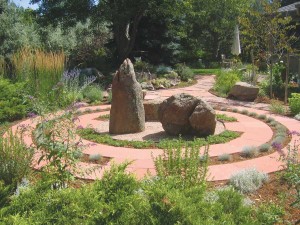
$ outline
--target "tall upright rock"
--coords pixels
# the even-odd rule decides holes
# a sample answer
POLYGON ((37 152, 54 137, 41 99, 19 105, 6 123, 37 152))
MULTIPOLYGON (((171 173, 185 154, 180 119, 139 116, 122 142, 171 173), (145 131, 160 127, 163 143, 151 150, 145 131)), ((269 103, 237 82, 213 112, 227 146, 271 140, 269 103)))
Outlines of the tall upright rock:
POLYGON ((137 82, 134 70, 133 65, 129 59, 125 59, 123 63, 118 70, 115 75, 113 79, 112 86, 112 101, 110 113, 109 130, 110 134, 118 134, 135 133, 143 131, 145 128, 145 113, 143 103, 143 96, 142 89, 139 83, 137 82))

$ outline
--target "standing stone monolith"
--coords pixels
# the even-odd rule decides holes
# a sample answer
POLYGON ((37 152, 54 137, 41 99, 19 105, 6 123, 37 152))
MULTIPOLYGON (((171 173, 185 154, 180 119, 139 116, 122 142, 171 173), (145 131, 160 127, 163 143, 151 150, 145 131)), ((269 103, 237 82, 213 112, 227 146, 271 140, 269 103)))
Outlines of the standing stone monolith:
POLYGON ((118 134, 135 133, 143 131, 145 128, 145 113, 143 103, 143 96, 142 89, 139 83, 137 82, 134 70, 133 65, 129 59, 125 59, 123 63, 118 70, 115 75, 113 79, 112 86, 112 101, 110 113, 109 129, 109 133, 114 134, 118 134))

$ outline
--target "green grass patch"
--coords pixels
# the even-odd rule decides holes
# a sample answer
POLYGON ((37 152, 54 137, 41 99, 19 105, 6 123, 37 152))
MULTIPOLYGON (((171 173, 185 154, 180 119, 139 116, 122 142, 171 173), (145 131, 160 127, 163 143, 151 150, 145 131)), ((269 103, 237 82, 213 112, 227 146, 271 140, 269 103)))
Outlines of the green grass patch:
POLYGON ((224 122, 237 122, 237 119, 235 117, 231 117, 224 114, 216 114, 217 121, 218 120, 224 122))
POLYGON ((110 114, 106 114, 104 115, 100 115, 98 118, 97 116, 97 120, 109 120, 110 116, 110 114))
POLYGON ((192 69, 193 73, 196 75, 215 75, 219 73, 220 73, 221 69, 217 68, 218 69, 192 69))
POLYGON ((215 144, 224 143, 232 140, 240 136, 241 134, 237 132, 233 131, 229 131, 227 130, 217 135, 212 135, 205 138, 195 138, 192 140, 183 140, 182 137, 175 139, 164 139, 158 142, 150 141, 137 141, 121 140, 117 140, 113 139, 110 135, 105 134, 105 135, 97 133, 91 128, 82 129, 78 130, 78 134, 84 139, 92 141, 97 143, 110 145, 117 147, 128 147, 140 149, 145 148, 156 148, 165 149, 169 147, 170 145, 175 146, 180 144, 184 141, 186 146, 194 146, 196 145, 200 147, 209 144, 215 144))

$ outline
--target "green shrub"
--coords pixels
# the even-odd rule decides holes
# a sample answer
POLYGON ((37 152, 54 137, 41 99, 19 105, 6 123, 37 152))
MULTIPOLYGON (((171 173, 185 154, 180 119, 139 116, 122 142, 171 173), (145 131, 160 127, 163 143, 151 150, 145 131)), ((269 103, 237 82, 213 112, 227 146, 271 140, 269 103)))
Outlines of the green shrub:
POLYGON ((256 112, 251 112, 250 111, 249 116, 256 118, 258 115, 256 112))
POLYGON ((181 141, 180 143, 175 145, 171 144, 165 149, 163 149, 163 155, 159 155, 154 162, 157 175, 160 179, 164 179, 168 177, 176 177, 187 187, 192 185, 201 184, 205 181, 206 176, 207 172, 208 150, 208 145, 205 149, 204 153, 201 155, 206 158, 203 160, 199 160, 200 150, 199 146, 195 145, 190 147, 186 145, 181 141))
POLYGON ((289 98, 289 106, 291 111, 293 115, 298 115, 296 114, 300 113, 300 93, 292 93, 291 96, 291 98, 289 98))
POLYGON ((235 84, 237 82, 240 80, 239 74, 237 72, 233 71, 225 71, 223 70, 217 75, 215 84, 214 85, 214 90, 223 95, 227 95, 231 89, 235 84))
POLYGON ((280 101, 273 100, 272 102, 271 100, 271 103, 269 107, 270 111, 277 114, 284 115, 286 112, 286 110, 282 103, 278 102, 280 101))
MULTIPOLYGON (((290 187, 294 189, 296 194, 293 194, 294 201, 291 205, 294 207, 300 208, 300 169, 299 148, 300 146, 299 139, 292 144, 291 144, 287 146, 288 151, 287 155, 283 156, 282 159, 286 166, 286 170, 284 172, 283 176, 286 180, 290 187)), ((299 135, 299 133, 297 132, 292 132, 292 135, 299 135)), ((300 222, 300 220, 297 221, 300 222)))
POLYGON ((249 113, 249 111, 245 109, 241 111, 241 114, 248 115, 249 113))
POLYGON ((257 215, 258 220, 262 223, 260 224, 268 225, 279 224, 283 224, 283 219, 282 219, 285 214, 284 208, 281 206, 274 204, 276 203, 270 202, 268 203, 262 204, 256 209, 257 215))
POLYGON ((158 75, 159 76, 166 74, 172 71, 172 68, 164 65, 160 65, 156 68, 156 72, 158 75))
POLYGON ((262 120, 266 120, 267 118, 267 116, 263 114, 260 114, 260 116, 259 114, 257 118, 262 120))
POLYGON ((22 133, 14 133, 9 130, 6 137, 0 137, 0 179, 3 180, 6 185, 12 185, 16 187, 17 183, 19 183, 22 179, 28 175, 31 170, 30 167, 32 162, 33 156, 33 149, 26 147, 26 146, 22 139, 22 133))
POLYGON ((187 80, 192 79, 194 78, 194 74, 192 70, 193 69, 191 69, 187 66, 183 64, 177 64, 176 67, 176 71, 180 77, 182 81, 189 81, 187 80))
POLYGON ((13 84, 8 80, 0 79, 0 122, 8 121, 12 121, 23 118, 27 113, 27 112, 29 105, 24 99, 25 90, 25 83, 17 83, 13 84))
POLYGON ((266 120, 267 123, 270 123, 274 121, 275 119, 271 117, 268 117, 266 120))
POLYGON ((83 92, 83 96, 89 100, 89 102, 93 103, 94 102, 98 102, 103 100, 103 91, 101 87, 97 85, 91 85, 87 87, 86 87, 83 92))
POLYGON ((260 172, 255 169, 246 169, 238 172, 230 177, 230 181, 229 181, 232 186, 243 193, 250 193, 255 191, 259 189, 268 179, 268 175, 264 173, 260 172))
MULTIPOLYGON (((2 207, 6 206, 9 202, 9 198, 10 196, 13 192, 13 188, 9 185, 5 185, 3 181, 1 179, 0 182, 0 211, 2 207)), ((1 215, 0 217, 0 222, 1 220, 1 215)))

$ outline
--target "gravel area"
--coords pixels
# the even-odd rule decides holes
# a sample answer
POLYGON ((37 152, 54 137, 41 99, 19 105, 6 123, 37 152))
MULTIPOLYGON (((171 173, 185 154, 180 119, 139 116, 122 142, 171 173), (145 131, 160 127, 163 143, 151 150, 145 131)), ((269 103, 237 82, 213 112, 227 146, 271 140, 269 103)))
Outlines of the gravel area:
MULTIPOLYGON (((142 141, 147 140, 151 140, 157 142, 161 139, 165 139, 168 138, 172 139, 177 138, 176 136, 168 135, 164 130, 160 122, 146 122, 145 125, 145 131, 137 133, 124 134, 116 135, 111 135, 114 139, 121 140, 142 141)), ((100 120, 99 125, 95 126, 95 131, 102 134, 109 134, 109 121, 101 121, 100 120)), ((217 122, 215 134, 219 134, 225 130, 225 127, 223 123, 219 122, 217 122)), ((192 139, 194 137, 190 137, 187 136, 182 138, 192 139)))

